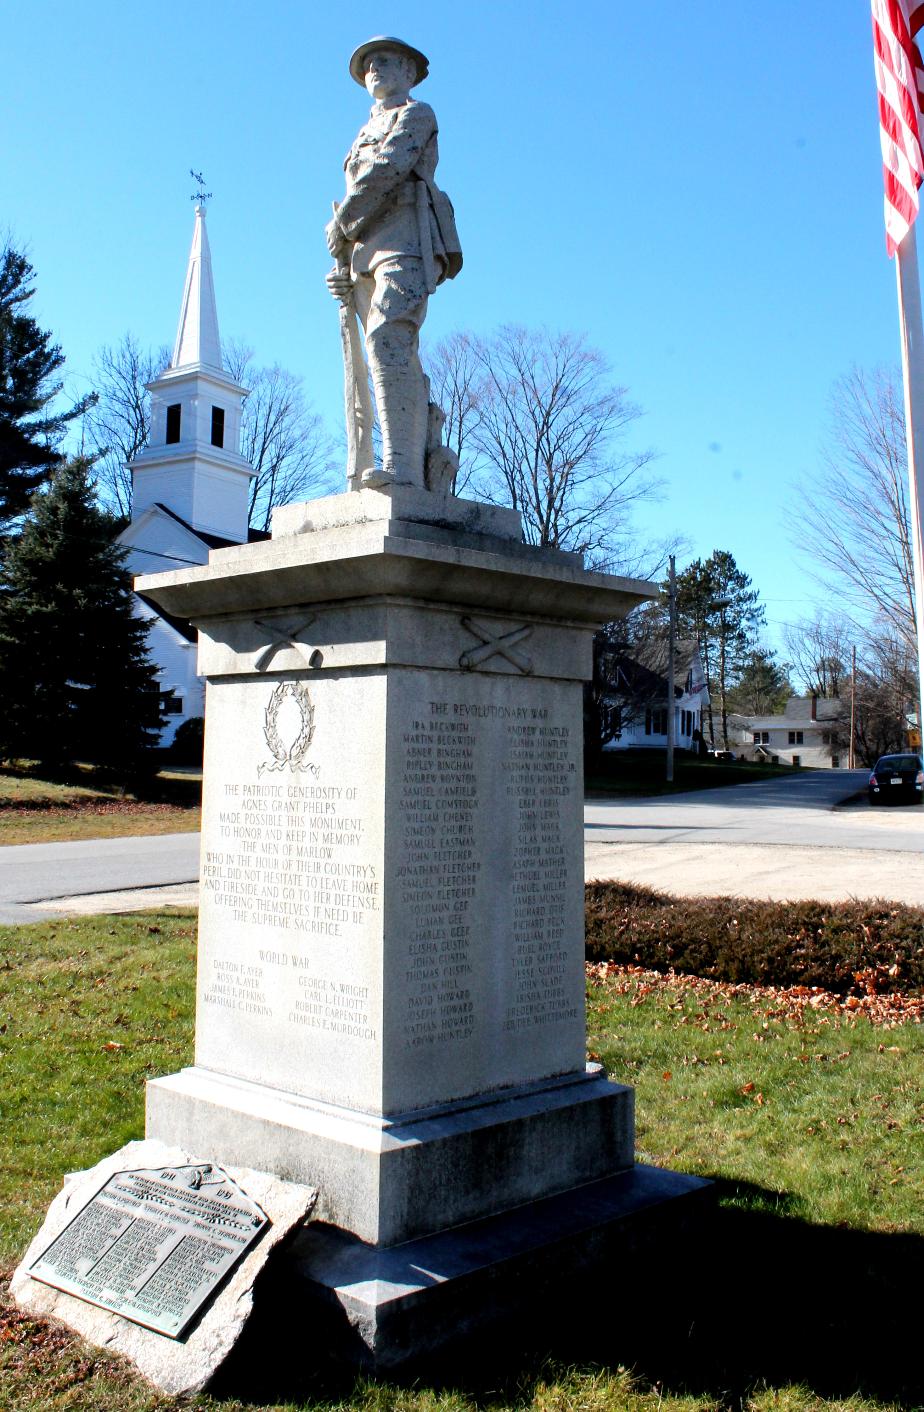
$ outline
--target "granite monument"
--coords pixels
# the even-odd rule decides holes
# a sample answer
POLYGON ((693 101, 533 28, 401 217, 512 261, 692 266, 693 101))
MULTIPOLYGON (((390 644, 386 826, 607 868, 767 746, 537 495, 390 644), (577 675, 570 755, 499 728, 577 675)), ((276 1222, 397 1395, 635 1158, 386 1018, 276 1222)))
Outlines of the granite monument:
POLYGON ((147 1083, 147 1138, 231 1172, 261 1171, 318 1197, 310 1220, 288 1248, 286 1308, 347 1356, 373 1369, 394 1367, 501 1318, 520 1300, 524 1280, 554 1286, 605 1250, 619 1255, 628 1222, 689 1204, 704 1184, 634 1164, 633 1092, 586 1061, 584 1021, 582 683, 591 673, 593 632, 656 592, 651 584, 586 570, 579 554, 524 544, 518 512, 455 498, 417 343, 430 294, 462 264, 451 205, 435 184, 436 117, 409 93, 427 75, 426 57, 403 41, 380 36, 355 50, 349 70, 376 102, 346 161, 347 191, 327 229, 347 372, 348 492, 275 510, 270 540, 213 550, 208 565, 138 579, 137 590, 198 629, 199 669, 207 681, 195 1064, 147 1083), (373 463, 370 406, 356 316, 361 320, 381 431, 381 463, 373 463))

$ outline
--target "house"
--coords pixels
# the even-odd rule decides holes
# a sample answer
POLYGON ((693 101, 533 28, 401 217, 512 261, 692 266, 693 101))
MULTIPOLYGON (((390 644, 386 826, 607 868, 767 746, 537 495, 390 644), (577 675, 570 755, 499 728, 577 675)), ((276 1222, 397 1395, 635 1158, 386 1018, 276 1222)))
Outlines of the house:
MULTIPOLYGON (((149 443, 131 462, 133 490, 132 520, 118 539, 127 551, 126 565, 136 575, 207 563, 209 550, 268 536, 247 529, 253 467, 239 454, 241 413, 247 393, 223 368, 204 203, 198 203, 176 338, 170 365, 147 387, 151 395, 151 431, 149 443)), ((151 620, 149 652, 157 668, 162 712, 168 717, 159 744, 168 746, 181 722, 204 714, 204 683, 197 673, 195 628, 138 599, 138 610, 151 620)))
MULTIPOLYGON (((606 698, 614 737, 603 748, 610 750, 647 748, 666 749, 668 722, 668 645, 666 637, 657 636, 625 653, 616 654, 606 668, 613 685, 606 698)), ((701 737, 703 713, 710 704, 698 643, 693 638, 676 641, 674 657, 674 744, 679 749, 698 750, 701 737)))
POLYGON ((813 695, 809 697, 791 697, 782 713, 763 717, 736 715, 729 717, 729 744, 740 758, 819 768, 846 768, 848 761, 849 731, 849 708, 838 698, 823 698, 813 695))

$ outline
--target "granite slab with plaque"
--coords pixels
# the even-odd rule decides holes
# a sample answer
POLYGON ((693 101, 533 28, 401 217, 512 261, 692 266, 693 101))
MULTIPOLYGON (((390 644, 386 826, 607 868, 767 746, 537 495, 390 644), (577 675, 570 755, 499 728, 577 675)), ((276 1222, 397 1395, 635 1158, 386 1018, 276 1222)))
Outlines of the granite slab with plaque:
POLYGON ((222 1168, 209 1164, 117 1171, 28 1267, 29 1276, 169 1337, 178 1339, 270 1222, 266 1215, 222 1168))

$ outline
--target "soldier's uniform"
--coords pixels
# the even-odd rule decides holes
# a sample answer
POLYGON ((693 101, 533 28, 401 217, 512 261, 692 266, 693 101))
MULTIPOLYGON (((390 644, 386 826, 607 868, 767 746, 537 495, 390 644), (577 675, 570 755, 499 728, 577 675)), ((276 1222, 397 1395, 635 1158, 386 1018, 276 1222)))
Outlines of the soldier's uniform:
POLYGON ((452 206, 433 181, 438 158, 436 117, 429 105, 412 100, 392 108, 376 103, 345 160, 346 194, 336 213, 336 222, 351 245, 350 260, 355 306, 364 329, 367 354, 381 427, 383 469, 399 480, 423 485, 427 422, 427 385, 419 359, 419 331, 426 313, 428 297, 443 279, 454 277, 463 264, 452 206))

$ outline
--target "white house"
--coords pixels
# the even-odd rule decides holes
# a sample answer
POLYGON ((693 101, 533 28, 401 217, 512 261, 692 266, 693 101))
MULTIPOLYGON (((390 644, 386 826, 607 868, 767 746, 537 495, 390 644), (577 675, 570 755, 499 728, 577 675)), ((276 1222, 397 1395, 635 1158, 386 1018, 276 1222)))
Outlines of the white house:
POLYGON ((742 758, 821 768, 847 768, 849 727, 846 704, 838 698, 824 699, 814 695, 809 697, 791 697, 782 713, 763 717, 736 715, 729 717, 729 742, 732 749, 742 758))
MULTIPOLYGON (((196 206, 194 229, 173 356, 168 368, 148 386, 151 396, 151 433, 149 443, 131 463, 133 488, 132 521, 118 539, 127 550, 127 565, 135 575, 206 563, 210 549, 267 536, 247 529, 252 466, 239 454, 241 411, 248 392, 223 370, 204 203, 196 206)), ((161 745, 170 745, 179 723, 204 712, 204 684, 196 672, 196 630, 139 599, 139 611, 152 620, 148 649, 157 667, 162 709, 169 719, 161 737, 161 745)))
MULTIPOLYGON (((612 723, 617 733, 603 748, 610 750, 649 748, 666 749, 668 722, 667 642, 659 636, 614 659, 612 675, 616 685, 606 704, 613 714, 612 723)), ((708 708, 709 698, 698 643, 691 639, 675 643, 674 678, 675 747, 697 751, 701 737, 703 713, 708 708)))

